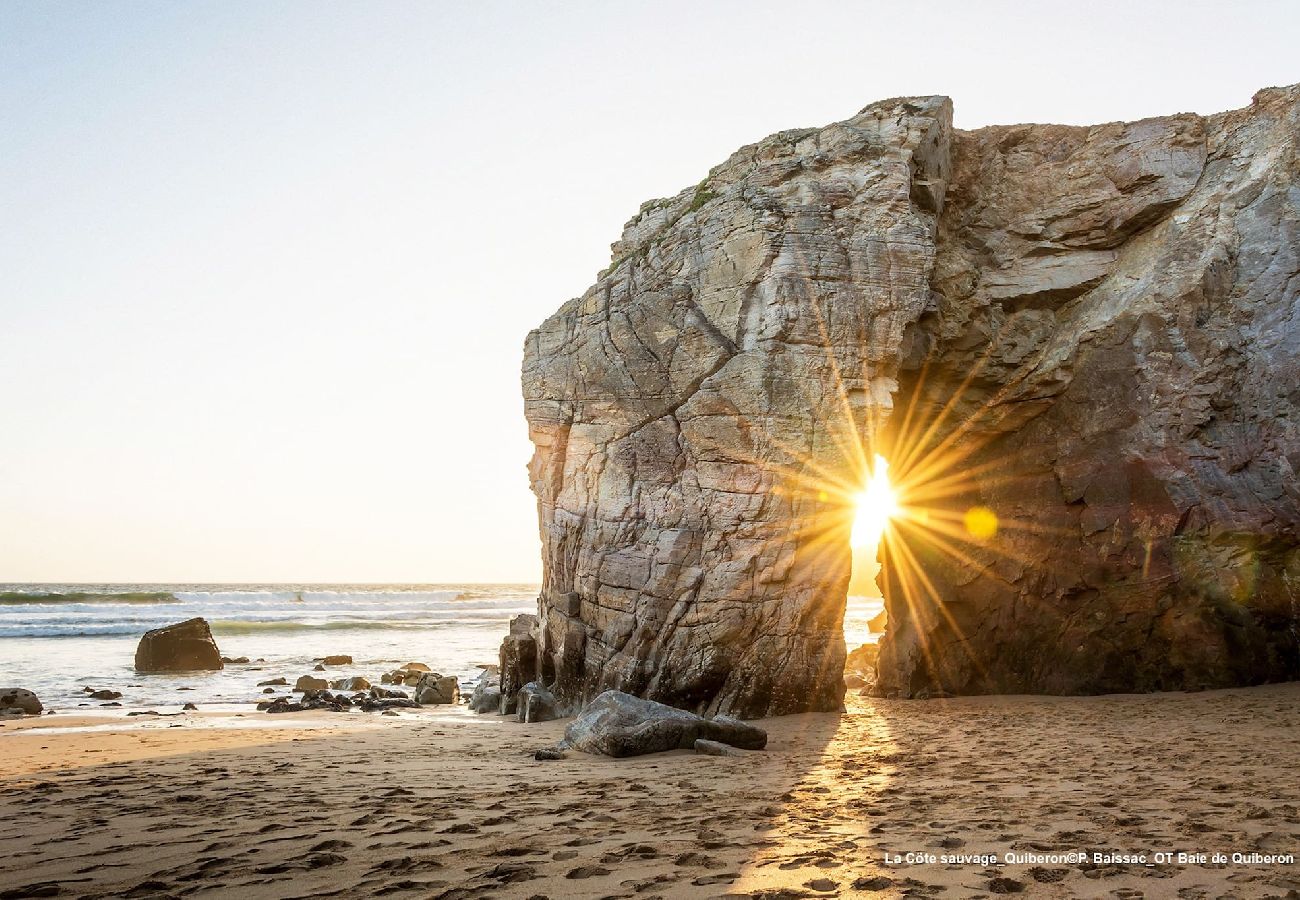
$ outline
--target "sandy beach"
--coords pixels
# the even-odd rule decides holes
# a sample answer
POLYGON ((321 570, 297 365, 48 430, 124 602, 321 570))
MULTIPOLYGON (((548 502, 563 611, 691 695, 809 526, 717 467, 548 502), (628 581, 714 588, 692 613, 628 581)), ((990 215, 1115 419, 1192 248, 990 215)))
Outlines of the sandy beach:
POLYGON ((893 702, 852 696, 845 714, 802 714, 766 720, 770 749, 737 757, 709 757, 680 752, 620 760, 572 754, 560 761, 534 762, 530 752, 559 738, 564 722, 527 725, 453 708, 400 715, 194 716, 137 720, 58 716, 6 723, 0 733, 6 784, 0 803, 0 896, 137 897, 654 897, 971 896, 1013 893, 1047 897, 1289 897, 1300 889, 1300 867, 1289 863, 1084 863, 988 865, 976 861, 887 864, 884 856, 1105 853, 1296 854, 1300 849, 1300 774, 1295 765, 1300 722, 1300 683, 1225 691, 1081 698, 1005 697, 893 702))

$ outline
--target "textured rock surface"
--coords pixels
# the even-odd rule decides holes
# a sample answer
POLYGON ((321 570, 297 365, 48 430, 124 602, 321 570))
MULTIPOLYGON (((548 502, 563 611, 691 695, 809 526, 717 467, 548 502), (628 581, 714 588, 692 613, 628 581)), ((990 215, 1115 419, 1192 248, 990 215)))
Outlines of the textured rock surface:
POLYGON ((20 688, 2 688, 0 692, 0 710, 9 709, 18 709, 28 715, 40 715, 44 707, 35 694, 28 690, 20 688))
POLYGON ((566 728, 562 748, 617 757, 625 757, 694 747, 697 740, 704 739, 746 749, 759 750, 766 746, 767 734, 763 729, 725 716, 708 719, 680 709, 613 690, 604 692, 591 701, 566 728))
POLYGON ((443 676, 438 673, 431 672, 421 674, 414 691, 414 700, 418 703, 424 705, 455 704, 459 702, 460 696, 458 679, 454 676, 443 676))
POLYGON ((303 675, 298 678, 293 689, 295 692, 319 691, 327 690, 329 687, 329 682, 323 678, 319 678, 309 675, 303 675))
POLYGON ((644 206, 615 245, 612 266, 527 338, 523 374, 545 564, 537 647, 541 678, 569 702, 612 688, 702 711, 730 710, 747 716, 839 707, 844 657, 840 631, 849 564, 847 509, 840 484, 861 484, 863 439, 892 459, 891 473, 929 490, 936 523, 986 505, 1003 526, 993 538, 901 527, 881 569, 890 623, 880 656, 880 689, 893 693, 1016 691, 1082 692, 1236 684, 1299 676, 1300 502, 1296 492, 1300 255, 1296 146, 1300 89, 1261 90, 1250 108, 1208 117, 1185 115, 1092 127, 1016 126, 954 132, 946 98, 886 100, 827 128, 783 132, 740 150, 693 189, 644 206))
POLYGON ((476 713, 496 713, 500 711, 501 703, 501 695, 500 679, 496 665, 484 670, 476 681, 468 705, 469 709, 476 713))
POLYGON ((151 672, 206 670, 219 670, 225 667, 207 621, 200 617, 146 632, 138 644, 134 663, 136 671, 151 672))
POLYGON ((560 710, 559 703, 552 693, 536 681, 525 684, 519 691, 516 698, 516 717, 519 722, 530 723, 549 721, 559 718, 560 710))
POLYGON ((517 695, 524 685, 534 680, 537 675, 537 643, 535 635, 538 624, 537 616, 524 614, 516 616, 511 620, 508 635, 504 638, 499 651, 499 667, 500 715, 515 714, 517 706, 517 695))

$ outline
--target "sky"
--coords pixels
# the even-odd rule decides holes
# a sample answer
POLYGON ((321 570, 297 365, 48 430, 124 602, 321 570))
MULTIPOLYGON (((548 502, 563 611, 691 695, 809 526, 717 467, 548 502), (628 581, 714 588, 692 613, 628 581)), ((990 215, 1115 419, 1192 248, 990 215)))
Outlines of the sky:
POLYGON ((739 147, 780 129, 827 124, 887 96, 949 94, 958 128, 1029 121, 1081 124, 1246 106, 1257 88, 1300 81, 1300 3, 1086 3, 566 2, 2 2, 0 17, 0 582, 508 582, 540 580, 537 515, 525 468, 530 454, 518 372, 526 332, 594 281, 622 227, 644 200, 675 194, 739 147))

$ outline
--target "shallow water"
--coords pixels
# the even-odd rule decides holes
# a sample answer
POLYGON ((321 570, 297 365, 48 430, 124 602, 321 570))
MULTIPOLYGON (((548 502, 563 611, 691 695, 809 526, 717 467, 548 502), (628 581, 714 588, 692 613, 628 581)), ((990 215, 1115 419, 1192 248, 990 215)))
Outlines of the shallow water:
MULTIPOLYGON (((328 668, 329 679, 362 675, 378 685, 381 674, 408 662, 419 662, 467 681, 478 674, 479 665, 493 663, 511 616, 536 611, 537 585, 0 585, 0 684, 23 686, 35 691, 47 707, 67 712, 118 709, 87 698, 84 688, 119 690, 122 710, 149 708, 172 712, 188 701, 206 710, 244 706, 267 697, 257 683, 283 676, 290 684, 275 691, 285 694, 301 674, 312 674, 317 659, 334 654, 352 655, 354 664, 328 668), (253 663, 228 665, 220 672, 144 675, 134 672, 134 653, 140 636, 147 630, 197 616, 207 618, 224 657, 248 657, 253 663), (75 591, 93 595, 68 599, 47 596, 75 591), (114 596, 129 592, 137 595, 160 592, 168 597, 114 596)), ((884 606, 879 598, 850 597, 845 614, 845 639, 849 649, 879 637, 868 633, 866 622, 884 606)))

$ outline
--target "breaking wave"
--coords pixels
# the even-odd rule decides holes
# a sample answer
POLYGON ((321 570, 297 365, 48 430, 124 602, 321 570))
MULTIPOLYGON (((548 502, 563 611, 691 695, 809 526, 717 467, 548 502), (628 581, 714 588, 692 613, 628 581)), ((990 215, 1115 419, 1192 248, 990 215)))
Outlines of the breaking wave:
POLYGON ((0 606, 46 605, 67 604, 115 604, 136 605, 168 604, 180 602, 172 592, 138 592, 114 593, 72 592, 68 593, 4 591, 0 593, 0 606))

